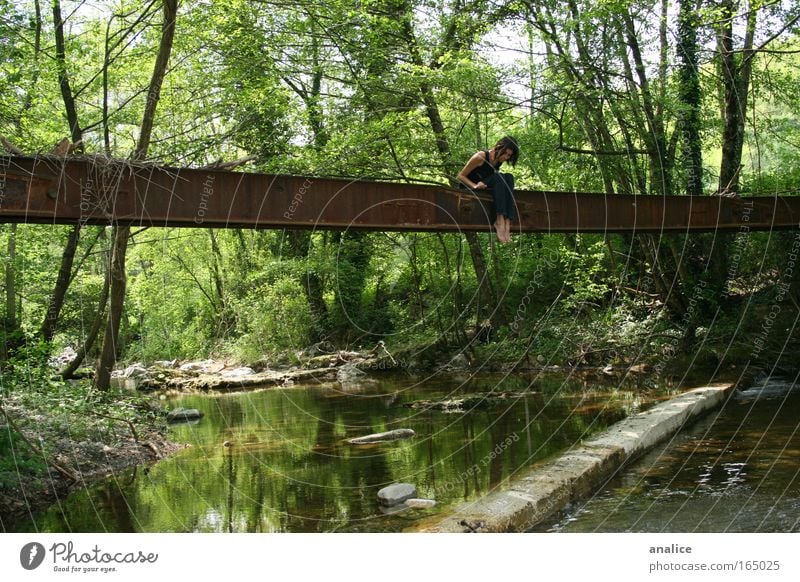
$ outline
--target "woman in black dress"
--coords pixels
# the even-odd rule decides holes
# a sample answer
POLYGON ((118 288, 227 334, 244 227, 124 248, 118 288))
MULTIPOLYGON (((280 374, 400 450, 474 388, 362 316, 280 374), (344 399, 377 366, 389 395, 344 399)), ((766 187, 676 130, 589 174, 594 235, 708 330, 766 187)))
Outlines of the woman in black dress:
POLYGON ((502 163, 509 162, 512 166, 516 164, 519 154, 519 148, 515 140, 508 135, 502 139, 490 150, 477 151, 470 159, 458 175, 458 180, 469 189, 474 190, 488 189, 492 192, 496 217, 494 223, 499 241, 505 243, 510 242, 510 227, 511 221, 517 219, 516 205, 513 197, 514 181, 512 174, 498 172, 502 163))

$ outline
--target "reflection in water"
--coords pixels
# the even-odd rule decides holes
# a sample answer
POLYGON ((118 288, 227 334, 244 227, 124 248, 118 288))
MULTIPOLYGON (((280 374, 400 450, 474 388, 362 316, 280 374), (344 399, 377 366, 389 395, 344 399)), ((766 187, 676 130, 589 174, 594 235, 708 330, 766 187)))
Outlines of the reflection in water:
POLYGON ((797 411, 800 406, 800 386, 792 382, 771 381, 737 393, 719 412, 703 419, 665 445, 645 456, 591 499, 551 522, 538 526, 535 531, 595 532, 800 532, 800 435, 797 411))
POLYGON ((197 423, 174 426, 172 440, 191 444, 190 448, 151 467, 122 474, 94 487, 76 493, 26 526, 40 531, 257 532, 292 531, 399 531, 453 503, 472 498, 500 485, 518 470, 553 455, 639 408, 643 395, 614 386, 605 387, 574 380, 484 377, 465 380, 428 380, 420 384, 408 379, 385 381, 345 391, 336 385, 273 389, 226 395, 185 395, 170 405, 201 409, 205 416, 197 423), (415 484, 419 496, 437 500, 436 508, 383 514, 376 503, 377 490, 397 481, 415 484), (408 440, 354 446, 345 442, 350 438, 400 428, 412 428, 417 436, 408 440), (408 407, 413 401, 454 399, 488 393, 490 398, 468 399, 468 406, 450 411, 408 407), (509 393, 494 401, 490 393, 509 393))

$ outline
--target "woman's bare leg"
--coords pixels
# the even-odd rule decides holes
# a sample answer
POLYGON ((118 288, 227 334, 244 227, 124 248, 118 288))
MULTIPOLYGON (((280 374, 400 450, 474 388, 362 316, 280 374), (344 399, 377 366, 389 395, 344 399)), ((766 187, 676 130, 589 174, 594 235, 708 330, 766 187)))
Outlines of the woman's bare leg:
POLYGON ((502 232, 503 236, 502 240, 506 243, 510 242, 511 238, 510 233, 510 221, 508 217, 502 215, 502 232))

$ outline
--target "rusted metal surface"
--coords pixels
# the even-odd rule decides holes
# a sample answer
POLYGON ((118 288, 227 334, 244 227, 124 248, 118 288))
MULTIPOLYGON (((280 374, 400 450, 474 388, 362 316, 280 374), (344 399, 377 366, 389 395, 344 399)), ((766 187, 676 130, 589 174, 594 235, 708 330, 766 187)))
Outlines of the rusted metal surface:
MULTIPOLYGON (((131 164, 99 158, 73 158, 0 156, 0 222, 68 224, 124 224, 142 226, 351 229, 435 231, 488 230, 492 220, 489 198, 440 186, 246 173, 203 169, 183 169, 131 164)), ((800 197, 746 197, 739 199, 715 197, 605 195, 593 193, 517 191, 520 219, 514 230, 525 232, 636 232, 791 229, 800 226, 800 197)))

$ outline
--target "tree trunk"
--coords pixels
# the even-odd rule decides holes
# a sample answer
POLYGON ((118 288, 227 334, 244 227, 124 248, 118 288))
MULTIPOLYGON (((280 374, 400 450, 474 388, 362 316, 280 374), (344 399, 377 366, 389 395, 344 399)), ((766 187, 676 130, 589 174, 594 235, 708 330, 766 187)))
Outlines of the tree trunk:
MULTIPOLYGON (((734 20, 737 15, 737 3, 733 0, 724 0, 721 5, 723 20, 718 33, 718 47, 721 77, 724 90, 722 154, 718 191, 719 195, 737 195, 740 188, 741 163, 744 141, 744 130, 750 81, 754 35, 757 16, 757 10, 752 9, 748 12, 744 42, 741 51, 736 50, 734 44, 734 20), (741 53, 737 59, 737 52, 741 53)), ((730 245, 733 239, 732 235, 725 233, 718 233, 711 241, 712 247, 709 253, 710 291, 717 297, 724 297, 727 291, 727 280, 729 268, 730 245)))
POLYGON ((100 359, 95 375, 94 384, 99 390, 107 390, 110 386, 110 376, 117 357, 118 334, 124 300, 126 285, 126 275, 125 266, 126 252, 130 234, 130 227, 115 227, 112 239, 112 251, 110 271, 110 306, 103 341, 100 359))
MULTIPOLYGON (((56 331, 60 314, 68 288, 70 284, 75 253, 79 243, 82 225, 77 223, 72 229, 68 237, 62 256, 58 274, 40 330, 41 337, 46 341, 51 341, 56 331)), ((66 62, 66 51, 64 35, 64 27, 59 0, 53 0, 52 6, 54 21, 56 49, 56 62, 59 84, 70 130, 72 143, 76 144, 82 141, 82 130, 80 126, 75 102, 69 80, 66 62)))
POLYGON ((152 131, 155 119, 155 114, 159 100, 164 78, 166 74, 173 43, 177 11, 178 0, 163 0, 163 20, 162 33, 158 52, 149 88, 141 125, 139 140, 133 156, 137 160, 142 160, 146 158, 150 143, 152 131))
POLYGON ((722 158, 720 168, 719 193, 738 193, 744 136, 744 130, 750 82, 754 36, 758 10, 751 9, 748 13, 744 43, 741 51, 736 51, 734 45, 734 19, 737 13, 735 0, 724 0, 721 7, 725 19, 719 30, 718 39, 718 49, 720 61, 720 69, 724 90, 724 95, 722 158), (741 52, 741 56, 737 60, 737 52, 741 52))
POLYGON ((42 339, 47 342, 52 340, 57 328, 60 312, 63 306, 66 294, 72 278, 72 269, 82 227, 78 224, 74 226, 70 232, 62 255, 61 262, 55 285, 40 332, 42 339))
POLYGON ((472 231, 463 233, 467 241, 478 284, 478 303, 475 310, 476 316, 476 322, 479 326, 483 321, 489 319, 493 328, 499 323, 494 319, 498 312, 496 308, 498 303, 495 289, 492 285, 484 253, 478 237, 478 234, 472 231))
POLYGON ((684 176, 684 190, 687 195, 698 196, 703 194, 702 167, 702 146, 700 134, 700 121, 701 91, 699 79, 696 12, 697 4, 696 0, 680 0, 678 23, 678 45, 677 50, 680 63, 678 73, 678 94, 680 102, 678 121, 678 129, 680 133, 681 153, 681 164, 684 176))
MULTIPOLYGON (((322 280, 318 274, 314 272, 307 266, 305 272, 300 281, 303 287, 311 314, 313 318, 313 323, 309 339, 312 344, 322 340, 328 328, 328 310, 323 296, 324 288, 322 280)), ((305 230, 287 229, 285 235, 289 243, 290 257, 307 261, 310 252, 312 243, 310 231, 305 230)))
POLYGON ((7 246, 7 260, 5 272, 6 294, 6 329, 10 331, 16 330, 18 326, 18 321, 16 315, 16 297, 17 293, 16 284, 16 273, 14 264, 16 257, 16 244, 17 224, 10 224, 9 235, 7 246))
POLYGON ((224 273, 224 259, 214 229, 208 229, 211 244, 212 256, 212 275, 216 299, 215 308, 217 312, 217 317, 219 333, 219 337, 226 337, 233 327, 233 321, 229 312, 224 273))
MULTIPOLYGON (((347 336, 352 328, 357 330, 363 328, 362 309, 362 298, 367 280, 367 271, 372 256, 369 233, 362 231, 349 231, 340 235, 337 257, 337 275, 338 279, 335 292, 334 305, 338 313, 337 324, 343 329, 347 329, 347 336)), ((346 337, 348 342, 350 337, 346 337)))
MULTIPOLYGON (((123 308, 126 287, 125 258, 130 232, 130 226, 119 226, 114 229, 111 271, 111 281, 109 314, 106 327, 100 361, 97 368, 94 384, 100 390, 108 390, 110 386, 110 374, 115 362, 120 320, 123 308)), ((164 78, 166 73, 173 43, 178 0, 163 0, 163 24, 159 48, 146 100, 139 138, 133 157, 137 160, 145 160, 149 148, 156 111, 164 78)))
POLYGON ((19 328, 16 310, 16 297, 17 293, 16 284, 16 271, 15 267, 16 247, 16 238, 17 224, 9 224, 9 236, 7 244, 7 256, 5 268, 5 306, 6 304, 5 317, 3 323, 3 340, 0 346, 0 361, 6 360, 9 355, 9 348, 12 344, 11 336, 15 335, 19 328))
MULTIPOLYGON (((498 311, 493 307, 497 305, 496 297, 491 281, 485 257, 476 232, 464 232, 468 244, 478 286, 478 304, 476 308, 476 321, 479 323, 489 317, 491 325, 495 326, 499 323, 493 320, 498 311)), ((446 175, 452 181, 458 170, 450 159, 451 152, 445 128, 438 105, 435 93, 430 85, 423 80, 419 87, 421 98, 432 130, 436 141, 436 147, 444 166, 446 175)), ((404 20, 406 37, 412 59, 416 65, 422 67, 424 65, 411 24, 410 16, 406 15, 404 20)))
POLYGON ((672 195, 672 162, 667 155, 668 151, 667 142, 663 120, 657 113, 658 109, 654 102, 639 41, 636 33, 634 21, 628 12, 623 12, 623 19, 628 52, 632 55, 638 83, 643 112, 647 130, 641 136, 642 141, 646 144, 650 166, 650 191, 656 194, 672 195))
POLYGON ((82 131, 79 123, 76 106, 73 93, 70 85, 66 62, 66 55, 64 35, 64 23, 61 13, 60 0, 53 0, 52 7, 54 22, 56 47, 56 63, 59 85, 64 103, 69 126, 71 139, 73 143, 79 143, 82 139, 82 131))
POLYGON ((96 314, 89 331, 82 346, 80 346, 74 359, 63 369, 58 373, 65 379, 71 378, 93 347, 96 341, 102 326, 105 321, 105 317, 110 287, 111 269, 108 258, 105 262, 105 272, 104 281, 99 300, 96 314))

